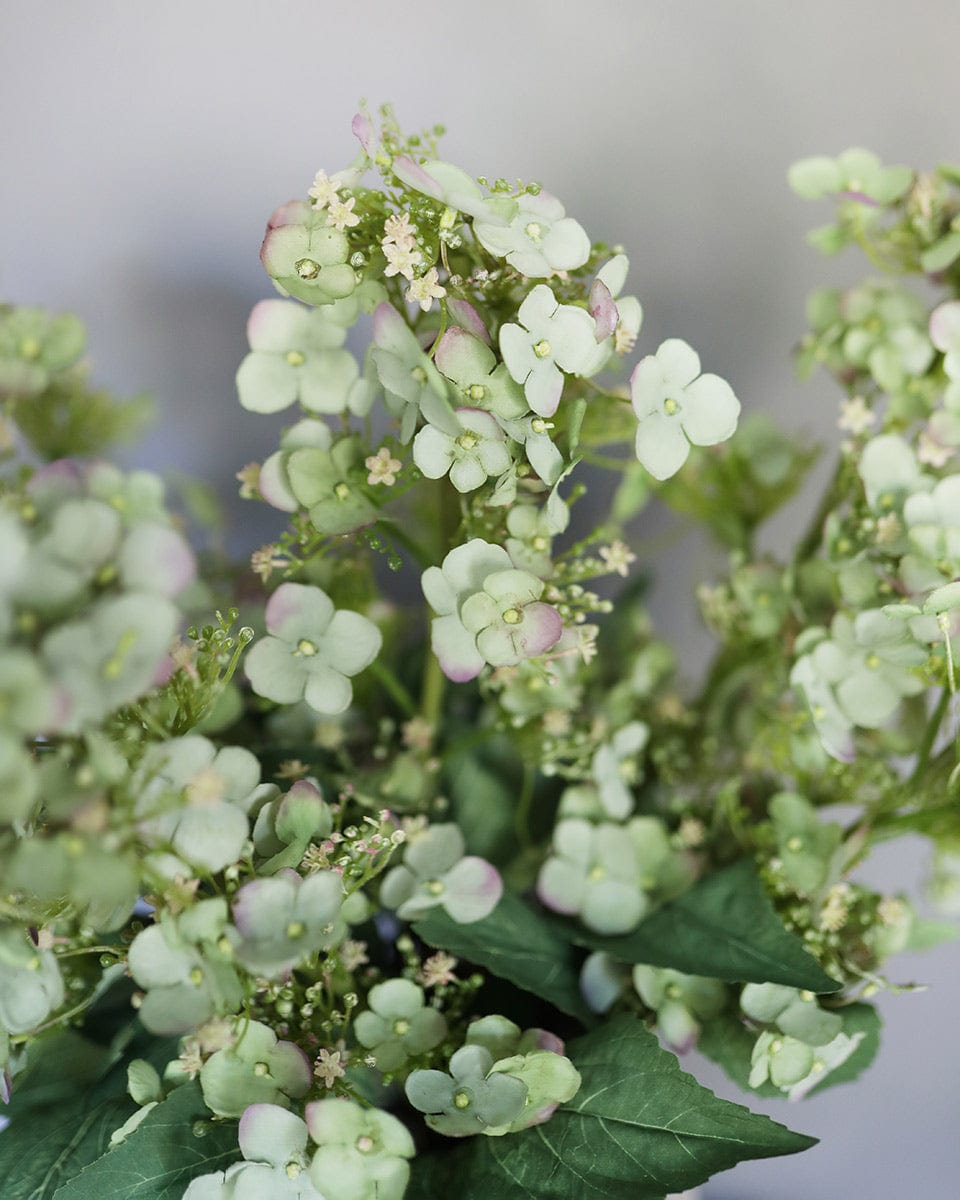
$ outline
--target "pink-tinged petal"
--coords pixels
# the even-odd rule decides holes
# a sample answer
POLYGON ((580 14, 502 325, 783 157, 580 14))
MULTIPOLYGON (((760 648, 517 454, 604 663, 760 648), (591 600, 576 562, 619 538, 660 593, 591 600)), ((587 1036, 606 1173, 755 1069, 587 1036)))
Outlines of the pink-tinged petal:
POLYGON ((124 584, 131 589, 148 591, 172 598, 184 590, 196 577, 196 563, 193 553, 184 538, 174 529, 152 522, 141 522, 125 536, 118 555, 118 565, 124 584))
POLYGON ((296 301, 280 299, 269 299, 258 302, 251 311, 247 324, 247 336, 252 350, 284 352, 306 340, 310 326, 310 311, 296 301))
POLYGON ((878 202, 864 193, 859 191, 844 190, 837 193, 836 194, 839 199, 853 201, 874 208, 879 207, 878 202))
POLYGON ((550 649, 559 641, 563 631, 562 619, 557 609, 548 604, 537 602, 526 606, 523 610, 523 618, 518 639, 526 657, 536 657, 550 649))
POLYGON ((556 413, 563 390, 563 377, 559 369, 554 364, 544 361, 544 365, 532 372, 525 382, 524 390, 527 401, 532 411, 541 417, 551 417, 556 413))
POLYGON ((300 1048, 291 1042, 280 1040, 270 1055, 270 1071, 281 1091, 294 1098, 300 1098, 310 1090, 313 1080, 310 1060, 300 1048))
POLYGON ((595 279, 589 294, 589 311, 596 324, 595 337, 598 344, 614 333, 619 319, 617 307, 610 290, 600 279, 595 279))
POLYGON ((478 676, 486 662, 477 649, 475 639, 464 627, 455 615, 434 618, 431 628, 431 644, 444 674, 454 682, 466 682, 478 676))
POLYGON ((238 1139, 241 1152, 248 1162, 267 1163, 275 1167, 284 1167, 289 1161, 305 1151, 308 1137, 307 1125, 300 1117, 277 1105, 263 1103, 247 1106, 239 1122, 238 1139))
POLYGON ((447 300, 447 308, 450 315, 459 325, 489 346, 491 342, 490 335, 483 321, 475 307, 465 300, 455 297, 447 300))
POLYGON ((665 1040, 676 1053, 684 1054, 694 1048, 701 1028, 691 1013, 681 1003, 669 1002, 660 1008, 657 1015, 658 1029, 665 1040))
POLYGON ((267 226, 267 231, 281 226, 293 224, 301 224, 310 215, 310 205, 302 200, 291 200, 277 207, 268 219, 267 226))
POLYGON ((356 113, 351 122, 351 129, 367 156, 373 157, 374 153, 373 142, 373 125, 365 113, 356 113))
POLYGON ((503 893, 503 884, 500 875, 492 865, 479 857, 468 856, 459 861, 444 877, 445 889, 441 896, 441 903, 451 917, 459 923, 471 923, 485 918, 494 910, 503 893))
POLYGON ((282 451, 276 451, 261 465, 258 486, 263 499, 272 506, 284 512, 296 512, 300 505, 289 487, 285 466, 286 454, 282 451))
POLYGON ((373 341, 377 347, 404 358, 408 357, 417 344, 400 314, 388 303, 384 302, 375 309, 373 316, 373 341))
POLYGON ((585 874, 584 869, 558 858, 554 857, 548 859, 543 865, 539 874, 536 887, 537 896, 545 906, 556 912, 566 915, 575 915, 580 911, 583 901, 585 874))
POLYGON ((437 348, 435 356, 436 365, 443 374, 464 386, 475 383, 482 383, 496 365, 496 358, 487 345, 469 331, 457 325, 446 331, 437 348))
POLYGON ((563 1056, 565 1051, 565 1043, 561 1038, 551 1032, 544 1029, 535 1027, 524 1031, 521 1043, 527 1053, 533 1049, 545 1050, 563 1056))
POLYGON ((407 156, 399 156, 393 160, 392 168, 394 173, 401 182, 412 189, 441 200, 443 194, 440 185, 418 164, 412 159, 407 156))
POLYGON ((302 638, 317 638, 327 629, 334 612, 333 603, 320 587, 284 582, 271 596, 265 608, 265 622, 270 633, 288 640, 298 640, 302 638))
POLYGON ((948 301, 935 308, 930 316, 929 325, 929 336, 935 347, 944 352, 957 351, 960 347, 960 301, 948 301))

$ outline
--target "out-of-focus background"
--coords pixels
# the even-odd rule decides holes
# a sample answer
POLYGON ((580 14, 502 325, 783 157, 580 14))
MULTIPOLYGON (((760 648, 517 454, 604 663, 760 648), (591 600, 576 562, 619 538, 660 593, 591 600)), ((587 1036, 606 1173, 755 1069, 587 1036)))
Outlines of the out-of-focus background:
MULTIPOLYGON (((889 161, 924 166, 958 158, 960 6, 953 0, 900 4, 887 0, 640 0, 635 1, 488 0, 484 4, 321 0, 85 0, 4 0, 0 8, 0 298, 78 312, 87 321, 97 378, 121 391, 152 390, 160 413, 146 445, 129 452, 126 461, 201 474, 227 499, 236 493, 235 470, 272 450, 278 423, 240 411, 231 386, 251 305, 272 292, 257 257, 265 219, 278 202, 304 194, 318 168, 338 170, 355 154, 349 125, 359 97, 393 101, 405 129, 446 122, 445 155, 472 173, 535 179, 559 196, 594 237, 625 244, 631 259, 630 286, 646 309, 638 353, 651 353, 665 336, 681 336, 699 349, 705 368, 729 378, 747 411, 769 410, 789 429, 834 442, 837 397, 827 378, 796 384, 788 356, 803 329, 804 296, 812 286, 855 280, 865 267, 853 254, 826 262, 804 245, 804 231, 827 219, 827 208, 798 201, 785 186, 785 170, 797 157, 865 144, 889 161)), ((797 1158, 744 1165, 707 1186, 704 1200, 827 1200, 860 1192, 874 1200, 953 1200, 960 1192, 956 999, 960 953, 952 947, 896 962, 894 977, 930 983, 927 993, 881 999, 887 1039, 878 1062, 861 1082, 798 1105, 752 1102, 790 1126, 823 1137, 822 1145, 797 1158)), ((710 567, 697 540, 678 537, 661 564, 653 608, 663 629, 682 640, 691 674, 709 647, 696 619, 692 588, 710 567)), ((923 846, 898 843, 871 870, 887 889, 918 885, 926 862, 923 846)), ((248 504, 241 517, 246 550, 273 535, 277 521, 248 504)), ((775 550, 803 523, 809 490, 766 535, 775 550)), ((733 1098, 737 1094, 713 1070, 696 1065, 706 1083, 733 1098)), ((666 534, 676 528, 654 513, 641 533, 666 534)))

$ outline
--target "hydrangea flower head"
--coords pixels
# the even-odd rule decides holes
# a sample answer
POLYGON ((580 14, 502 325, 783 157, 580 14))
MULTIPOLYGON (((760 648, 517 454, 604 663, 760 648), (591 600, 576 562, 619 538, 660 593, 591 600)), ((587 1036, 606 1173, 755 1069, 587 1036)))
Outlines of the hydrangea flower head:
POLYGON ((405 1085, 405 1094, 413 1107, 426 1114, 426 1123, 432 1129, 447 1136, 461 1137, 494 1131, 505 1132, 523 1111, 527 1096, 527 1087, 522 1081, 510 1075, 493 1071, 493 1059, 489 1051, 480 1045, 471 1044, 463 1047, 451 1057, 448 1073, 436 1070, 417 1070, 410 1074, 405 1085))
POLYGON ((361 399, 360 409, 365 407, 366 395, 358 392, 359 369, 353 355, 342 347, 346 334, 345 329, 329 320, 324 309, 310 310, 292 301, 273 299, 259 302, 251 312, 247 329, 251 350, 238 369, 236 381, 241 405, 248 410, 261 413, 277 412, 298 401, 311 412, 330 414, 357 410, 356 399, 361 399))
POLYGON ((545 278, 556 272, 573 270, 585 265, 590 253, 590 239, 577 220, 566 216, 562 203, 554 196, 542 190, 537 194, 524 193, 508 204, 507 215, 500 197, 488 201, 485 211, 475 217, 473 227, 474 235, 483 247, 491 253, 506 260, 513 268, 528 278, 545 278))
POLYGON ((550 287, 541 283, 532 289, 518 309, 518 323, 506 323, 501 328, 499 336, 501 354, 513 379, 523 386, 529 408, 540 417, 550 417, 557 411, 563 388, 563 373, 578 374, 585 370, 596 356, 595 323, 584 309, 559 303, 550 287))
POLYGON ((455 411, 461 430, 455 437, 428 423, 417 434, 413 443, 413 456, 415 464, 427 478, 438 479, 448 474, 455 488, 462 493, 473 491, 482 486, 489 477, 502 475, 511 465, 511 457, 504 433, 492 415, 479 409, 461 408, 455 411))
POLYGON ((741 406, 729 385, 717 375, 700 373, 699 355, 681 339, 669 339, 662 343, 655 355, 646 357, 638 363, 630 378, 632 403, 639 422, 636 437, 636 454, 642 465, 657 479, 664 480, 675 474, 688 458, 690 445, 707 446, 726 441, 735 431, 741 406))
POLYGON ((328 225, 324 211, 315 212, 306 202, 294 202, 283 206, 271 216, 260 252, 263 267, 281 292, 312 305, 325 305, 349 296, 357 286, 357 279, 353 268, 348 264, 349 244, 344 233, 328 225))
POLYGON ((293 1043, 279 1040, 270 1027, 258 1021, 248 1021, 239 1026, 236 1043, 216 1052, 204 1063, 199 1075, 205 1103, 216 1115, 225 1117, 238 1116, 251 1104, 265 1103, 285 1106, 289 1099, 299 1099, 306 1095, 312 1084, 311 1066, 307 1056, 293 1043))
POLYGON ((317 712, 330 716, 342 712, 349 706, 352 696, 350 678, 369 666, 377 656, 383 638, 374 623, 360 614, 346 610, 335 611, 332 601, 319 587, 285 582, 276 590, 268 602, 265 615, 269 635, 254 644, 247 655, 245 668, 255 693, 282 704, 292 704, 302 699, 317 712))
POLYGON ((456 823, 432 824, 425 832, 406 843, 403 863, 391 869, 384 878, 380 894, 381 902, 405 920, 416 920, 434 907, 441 907, 458 923, 470 923, 484 918, 492 912, 502 896, 502 881, 496 869, 483 859, 473 856, 464 856, 465 845, 462 833, 456 823))
POLYGON ((405 1126, 394 1116, 379 1108, 365 1108, 347 1099, 333 1098, 309 1103, 306 1108, 305 1116, 310 1135, 319 1146, 311 1163, 311 1178, 326 1200, 402 1200, 409 1177, 409 1161, 415 1153, 413 1139, 405 1126))
POLYGON ((424 992, 419 986, 406 979, 394 978, 373 986, 368 997, 368 1009, 357 1016, 354 1025, 354 1032, 360 1044, 373 1052, 378 1070, 389 1073, 403 1066, 409 1058, 419 1056, 433 1049, 442 1042, 447 1032, 447 1022, 440 1012, 425 1004, 424 992))

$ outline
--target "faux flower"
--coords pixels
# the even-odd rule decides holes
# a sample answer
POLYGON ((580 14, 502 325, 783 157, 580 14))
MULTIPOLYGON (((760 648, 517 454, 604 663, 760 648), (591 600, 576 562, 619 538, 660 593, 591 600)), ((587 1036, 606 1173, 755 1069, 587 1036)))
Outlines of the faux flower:
MULTIPOLYGON (((353 531, 376 520, 377 510, 360 485, 361 480, 365 482, 358 439, 352 436, 343 436, 327 450, 320 443, 293 448, 279 463, 280 498, 284 500, 287 490, 298 505, 306 508, 315 527, 324 534, 335 536, 353 531)), ((261 479, 261 486, 271 487, 272 483, 261 479)))
POLYGON ((320 949, 327 948, 337 940, 336 923, 343 899, 343 888, 340 876, 334 871, 320 871, 304 879, 291 870, 285 870, 277 875, 256 879, 240 888, 232 902, 233 920, 240 937, 233 947, 236 959, 252 973, 269 978, 280 976, 320 949))
POLYGON ((264 500, 274 507, 286 512, 295 512, 300 506, 300 502, 293 492, 287 472, 287 465, 291 454, 297 449, 312 448, 329 453, 332 443, 332 435, 329 427, 324 421, 313 418, 305 418, 282 432, 279 449, 269 456, 260 467, 257 486, 264 500))
POLYGON ((622 826, 605 822, 595 825, 585 820, 573 818, 559 821, 554 831, 552 853, 541 869, 537 883, 537 895, 546 906, 564 915, 579 915, 587 927, 599 933, 611 935, 625 933, 634 928, 649 909, 649 902, 639 883, 636 851, 630 838, 626 836, 622 826))
POLYGON ((251 352, 243 359, 237 373, 236 382, 241 405, 250 411, 268 413, 279 411, 298 401, 307 409, 315 413, 334 414, 350 410, 363 417, 366 411, 356 411, 355 394, 360 372, 354 356, 342 347, 347 333, 343 327, 330 321, 323 309, 309 310, 296 302, 274 299, 259 302, 251 312, 247 328, 251 352))
POLYGON ((419 986, 404 978, 394 978, 373 986, 368 996, 368 1008, 357 1016, 354 1022, 354 1033, 360 1044, 372 1052, 379 1070, 386 1073, 399 1069, 412 1057, 417 1057, 433 1049, 442 1042, 447 1032, 447 1022, 440 1012, 425 1004, 424 992, 419 986))
POLYGON ((614 819, 624 819, 630 814, 634 803, 631 785, 640 781, 643 772, 637 760, 649 737, 649 729, 643 722, 635 721, 627 724, 619 730, 595 752, 591 766, 592 778, 597 786, 602 807, 607 815, 614 819))
POLYGON ((960 572, 960 476, 953 475, 939 481, 930 493, 919 492, 909 496, 904 503, 903 517, 908 529, 909 540, 918 553, 952 578, 960 572))
POLYGON ((642 465, 656 478, 662 480, 674 475, 688 458, 690 445, 707 446, 726 441, 735 431, 741 406, 729 385, 717 375, 700 373, 700 359, 694 350, 680 339, 669 339, 661 344, 656 353, 641 360, 631 374, 631 393, 633 406, 639 421, 636 437, 636 454, 642 465))
POLYGON ((454 437, 430 424, 425 425, 417 434, 413 443, 413 456, 415 464, 427 478, 436 479, 448 474, 455 488, 462 493, 473 491, 484 484, 488 477, 500 475, 508 469, 512 461, 504 433, 491 415, 481 410, 462 408, 455 411, 462 430, 454 437))
MULTIPOLYGON (((511 420, 500 419, 501 426, 512 440, 523 445, 525 455, 529 464, 545 484, 554 487, 562 478, 564 462, 563 456, 553 441, 549 432, 555 425, 544 417, 534 416, 511 420)), ((555 532, 563 532, 559 529, 555 532)))
POLYGON ((929 318, 929 336, 934 346, 944 354, 943 366, 946 374, 953 381, 955 386, 960 382, 960 301, 946 301, 934 309, 929 318))
POLYGON ((321 588, 286 582, 270 597, 265 612, 266 625, 270 635, 256 642, 248 652, 245 663, 246 672, 255 693, 282 704, 292 704, 303 698, 316 712, 328 715, 344 712, 353 698, 350 678, 369 666, 377 656, 383 638, 374 623, 360 614, 346 610, 335 611, 332 601, 321 588))
POLYGON ((310 1063, 303 1051, 292 1043, 278 1040, 275 1033, 265 1024, 253 1020, 243 1022, 237 1027, 238 1039, 231 1047, 215 1052, 203 1065, 200 1078, 204 1101, 214 1114, 223 1117, 239 1117, 249 1105, 263 1103, 285 1105, 289 1099, 299 1099, 306 1095, 313 1083, 310 1063))
POLYGON ((596 351, 593 320, 585 310, 558 302, 552 290, 544 283, 532 289, 518 309, 518 324, 506 323, 501 328, 499 336, 501 354, 513 379, 523 385, 528 405, 540 417, 550 417, 556 412, 563 389, 563 373, 578 374, 589 364, 596 351))
POLYGON ((824 1046, 831 1042, 842 1030, 842 1020, 839 1014, 821 1009, 814 994, 785 986, 771 983, 761 984, 747 984, 741 992, 740 1005, 745 1015, 755 1022, 775 1025, 781 1032, 810 1046, 824 1046))
POLYGON ((505 364, 499 361, 493 351, 480 337, 460 326, 453 326, 445 332, 436 350, 436 364, 441 373, 455 385, 469 408, 481 408, 505 420, 520 418, 527 410, 527 404, 522 391, 513 380, 505 364))
POLYGON ((31 941, 26 931, 8 924, 0 927, 0 1043, 4 1033, 16 1035, 26 1033, 46 1020, 50 1014, 63 1004, 66 993, 58 962, 51 949, 40 950, 31 941))
POLYGON ((424 833, 406 841, 403 864, 391 869, 384 878, 380 893, 381 904, 396 911, 403 920, 416 920, 434 907, 442 907, 454 921, 464 924, 483 919, 495 908, 502 894, 502 882, 496 869, 483 859, 464 855, 465 845, 463 836, 456 823, 432 824, 424 833))
POLYGON ((859 472, 870 507, 876 512, 884 513, 902 509, 906 497, 917 492, 930 491, 934 481, 922 472, 912 447, 899 435, 885 434, 870 440, 865 447, 859 462, 859 472))
POLYGON ((426 1123, 432 1129, 447 1136, 462 1137, 497 1130, 503 1133, 522 1112, 527 1098, 527 1087, 522 1081, 506 1074, 492 1071, 493 1059, 489 1051, 478 1045, 465 1045, 451 1057, 448 1073, 436 1070, 417 1070, 410 1074, 405 1085, 405 1093, 411 1105, 426 1115, 426 1123))
POLYGON ((797 194, 808 199, 816 199, 840 193, 848 193, 850 198, 885 205, 899 199, 911 186, 914 176, 911 169, 901 166, 883 167, 881 161, 873 152, 860 148, 850 148, 834 159, 823 156, 810 157, 799 161, 791 167, 788 176, 790 185, 797 194))
POLYGON ((538 657, 556 645, 563 631, 562 620, 556 608, 539 600, 545 590, 543 581, 525 571, 513 569, 493 573, 485 577, 481 589, 469 596, 460 606, 460 620, 464 628, 474 638, 477 652, 485 662, 495 667, 516 665, 525 659, 538 657))
POLYGON ((701 1022, 717 1015, 726 1004, 726 990, 719 980, 638 964, 633 967, 632 978, 637 992, 646 1005, 657 1013, 657 1027, 666 1041, 677 1053, 686 1053, 694 1046, 701 1030, 701 1022))
POLYGON ((257 1103, 246 1107, 240 1120, 238 1133, 243 1162, 233 1164, 224 1171, 201 1176, 193 1180, 184 1194, 183 1200, 238 1200, 268 1197, 272 1200, 324 1200, 324 1195, 314 1187, 309 1172, 310 1156, 307 1149, 308 1127, 300 1117, 275 1104, 257 1103))
POLYGON ((404 443, 410 442, 420 416, 451 436, 457 436, 461 429, 449 402, 447 386, 431 359, 427 356, 404 320, 391 305, 383 303, 374 312, 373 338, 375 346, 372 356, 379 378, 385 390, 387 406, 401 419, 400 440, 404 443))
POLYGON ((325 212, 314 210, 304 201, 282 206, 272 215, 261 247, 260 256, 265 270, 282 292, 312 305, 324 305, 349 296, 357 287, 357 278, 353 268, 348 264, 349 244, 345 234, 329 226, 325 212))
POLYGON ((311 1178, 326 1200, 402 1200, 409 1177, 409 1160, 415 1155, 414 1143, 406 1127, 394 1116, 378 1107, 366 1108, 346 1099, 332 1098, 309 1103, 306 1108, 305 1116, 310 1135, 319 1147, 313 1157, 310 1170, 311 1178))
POLYGON ((525 193, 505 203, 499 196, 487 201, 485 212, 474 217, 473 233, 483 247, 491 253, 506 260, 513 268, 529 278, 544 278, 556 272, 573 270, 585 264, 590 254, 590 239, 578 222, 566 216, 562 203, 548 192, 541 191, 536 195, 525 193))
POLYGON ((396 477, 402 466, 402 462, 393 457, 388 447, 381 447, 375 454, 366 458, 365 463, 368 473, 367 481, 371 486, 379 484, 391 488, 396 482, 396 477))
POLYGON ((85 348, 85 333, 81 322, 71 314, 52 316, 40 309, 16 308, 0 313, 0 394, 37 395, 45 389, 53 376, 69 367, 79 359, 85 348))

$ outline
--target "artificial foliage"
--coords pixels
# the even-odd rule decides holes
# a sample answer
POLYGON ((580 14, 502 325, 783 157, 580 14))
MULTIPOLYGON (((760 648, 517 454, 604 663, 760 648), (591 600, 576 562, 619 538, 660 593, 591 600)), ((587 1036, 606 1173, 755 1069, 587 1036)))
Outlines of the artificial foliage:
POLYGON ((290 416, 277 444, 237 472, 242 496, 276 509, 279 536, 241 565, 186 532, 206 506, 202 488, 112 466, 104 453, 141 422, 144 400, 122 402, 89 383, 79 320, 15 306, 0 308, 0 782, 0 1078, 10 1124, 0 1136, 0 1190, 6 1200, 75 1200, 112 1195, 148 1200, 400 1200, 407 1197, 666 1197, 744 1159, 796 1153, 812 1140, 707 1091, 677 1061, 696 1044, 749 1093, 794 1099, 859 1077, 880 1046, 874 996, 897 985, 896 952, 954 935, 952 924, 921 919, 910 897, 875 893, 855 873, 876 843, 906 833, 926 834, 936 850, 930 894, 950 915, 960 908, 956 640, 960 625, 960 169, 887 167, 863 149, 795 164, 789 180, 800 196, 834 203, 835 219, 810 237, 826 253, 857 246, 871 259, 871 279, 813 294, 796 361, 843 434, 832 477, 798 544, 783 557, 758 549, 756 531, 798 488, 816 453, 757 413, 742 418, 735 389, 678 336, 637 352, 643 317, 623 248, 596 243, 540 183, 475 177, 438 156, 439 129, 405 137, 387 108, 354 118, 358 157, 271 214, 260 255, 276 293, 255 306, 235 384, 244 409, 290 416), (700 682, 689 682, 644 611, 645 583, 659 565, 642 551, 644 508, 654 496, 705 527, 727 554, 727 568, 697 592, 717 649, 700 682), (593 500, 602 471, 617 481, 605 511, 593 500))

